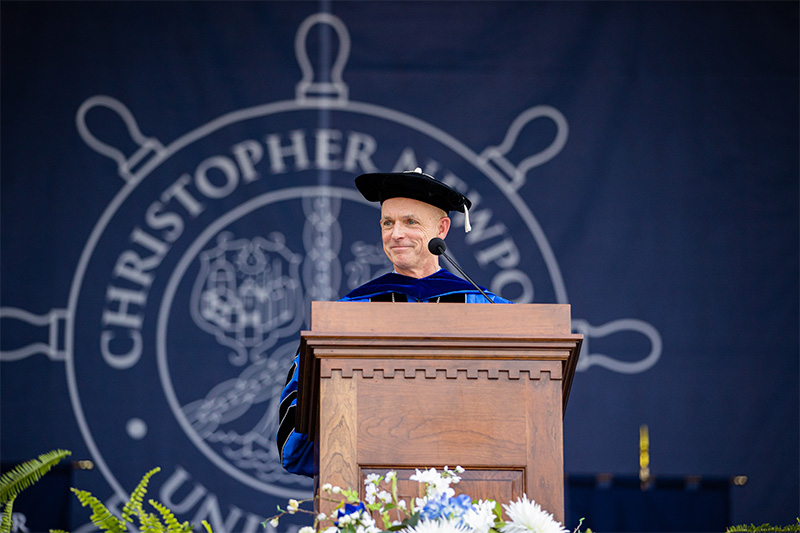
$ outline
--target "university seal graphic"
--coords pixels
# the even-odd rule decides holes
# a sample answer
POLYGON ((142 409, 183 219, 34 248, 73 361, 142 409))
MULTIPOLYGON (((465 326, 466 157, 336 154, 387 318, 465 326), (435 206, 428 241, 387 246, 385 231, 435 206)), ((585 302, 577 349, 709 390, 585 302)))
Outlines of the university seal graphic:
MULTIPOLYGON (((569 303, 555 256, 540 225, 518 192, 538 167, 556 157, 568 141, 568 120, 556 109, 545 104, 521 111, 497 143, 475 151, 442 129, 416 117, 383 106, 351 100, 345 74, 351 43, 345 22, 330 14, 318 13, 301 22, 293 43, 302 75, 289 99, 233 111, 166 143, 145 134, 124 102, 105 96, 89 96, 76 111, 76 127, 89 148, 114 162, 120 189, 95 224, 76 266, 67 306, 40 317, 19 309, 2 309, 3 317, 49 328, 49 340, 2 353, 3 361, 44 353, 65 369, 75 416, 92 457, 118 499, 123 499, 152 465, 155 450, 169 449, 170 464, 160 463, 163 472, 151 480, 150 492, 185 520, 210 522, 215 531, 256 532, 273 508, 264 502, 309 496, 311 482, 281 469, 273 437, 277 431, 278 397, 313 300, 334 300, 391 267, 382 251, 377 226, 379 211, 355 190, 352 179, 359 173, 419 168, 470 196, 472 233, 451 232, 447 246, 461 266, 492 291, 515 302, 569 303), (338 42, 326 72, 316 70, 306 50, 323 26, 338 42), (547 145, 532 152, 517 144, 525 129, 544 120, 556 132, 547 145)), ((627 317, 596 326, 577 318, 574 328, 585 336, 579 371, 596 366, 620 373, 642 373, 657 363, 661 353, 661 337, 652 325, 627 317), (593 341, 612 334, 637 335, 648 345, 636 359, 591 352, 593 341)))

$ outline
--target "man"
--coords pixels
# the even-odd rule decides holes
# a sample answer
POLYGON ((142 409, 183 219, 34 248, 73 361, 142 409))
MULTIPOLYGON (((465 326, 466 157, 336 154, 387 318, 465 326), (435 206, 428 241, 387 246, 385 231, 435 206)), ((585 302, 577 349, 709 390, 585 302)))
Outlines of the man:
MULTIPOLYGON (((447 213, 453 210, 466 213, 465 227, 469 231, 468 210, 472 203, 465 196, 418 169, 402 173, 388 173, 366 174, 356 177, 355 184, 366 200, 381 203, 380 225, 384 251, 394 267, 394 272, 379 277, 355 289, 339 301, 434 302, 488 303, 487 297, 498 303, 511 303, 487 291, 485 296, 470 283, 440 268, 437 257, 428 250, 428 242, 435 237, 445 239, 452 223, 447 213)), ((279 427, 277 441, 283 467, 290 472, 313 477, 315 472, 313 443, 307 436, 294 431, 297 394, 299 359, 297 355, 287 377, 287 383, 281 395, 279 427)))

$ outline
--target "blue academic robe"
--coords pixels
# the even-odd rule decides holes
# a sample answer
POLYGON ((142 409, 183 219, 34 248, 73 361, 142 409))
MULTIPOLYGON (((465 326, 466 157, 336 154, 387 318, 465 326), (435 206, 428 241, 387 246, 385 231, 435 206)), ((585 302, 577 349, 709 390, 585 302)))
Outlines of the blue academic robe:
MULTIPOLYGON (((422 302, 451 301, 460 301, 468 303, 489 303, 484 296, 468 282, 441 268, 436 273, 424 278, 414 278, 392 273, 381 276, 353 290, 339 301, 367 302, 379 299, 387 299, 394 293, 396 301, 422 302)), ((316 472, 314 461, 314 445, 307 435, 294 431, 299 373, 299 352, 288 374, 286 384, 280 396, 280 422, 277 438, 277 442, 281 457, 282 465, 288 472, 313 477, 316 472)), ((511 302, 484 289, 487 295, 496 303, 513 303, 511 302)))

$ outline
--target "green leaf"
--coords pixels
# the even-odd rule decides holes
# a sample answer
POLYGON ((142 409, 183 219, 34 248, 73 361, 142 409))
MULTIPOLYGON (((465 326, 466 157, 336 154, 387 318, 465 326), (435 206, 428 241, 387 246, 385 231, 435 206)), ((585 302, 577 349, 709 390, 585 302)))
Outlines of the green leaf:
POLYGON ((355 502, 359 501, 359 496, 357 491, 350 489, 342 489, 341 494, 345 496, 350 502, 355 502))
POLYGON ((418 524, 420 517, 420 513, 417 512, 410 515, 405 519, 401 522, 407 527, 416 527, 418 524))
POLYGON ((111 514, 101 501, 88 492, 72 488, 71 491, 76 494, 82 506, 88 506, 92 509, 93 513, 90 517, 91 522, 104 531, 108 531, 111 533, 125 533, 127 529, 124 522, 111 514))
POLYGON ((728 527, 725 533, 781 533, 800 532, 800 518, 798 518, 798 523, 796 524, 785 526, 773 526, 768 523, 761 524, 759 527, 752 524, 748 525, 744 524, 728 527))
POLYGON ((495 522, 503 522, 502 517, 502 507, 500 503, 496 501, 495 500, 495 505, 493 511, 493 513, 495 517, 495 522))
POLYGON ((188 521, 181 523, 177 520, 173 513, 165 506, 159 502, 151 499, 149 502, 162 516, 167 527, 167 531, 171 533, 182 533, 191 531, 193 528, 188 521))
POLYGON ((143 505, 144 497, 146 493, 149 480, 155 473, 160 472, 160 468, 156 467, 145 474, 137 486, 131 494, 129 500, 122 509, 121 514, 123 521, 129 522, 133 522, 133 515, 144 515, 143 505))
POLYGON ((71 451, 57 449, 40 455, 37 459, 33 459, 22 463, 0 477, 0 503, 6 503, 14 500, 20 492, 37 481, 54 466, 60 462, 64 457, 71 455, 71 451))
POLYGON ((12 525, 13 499, 4 504, 4 508, 2 518, 0 522, 0 533, 10 533, 12 525))
POLYGON ((155 515, 145 512, 141 512, 139 515, 140 526, 139 528, 142 533, 163 533, 167 531, 165 527, 155 515))

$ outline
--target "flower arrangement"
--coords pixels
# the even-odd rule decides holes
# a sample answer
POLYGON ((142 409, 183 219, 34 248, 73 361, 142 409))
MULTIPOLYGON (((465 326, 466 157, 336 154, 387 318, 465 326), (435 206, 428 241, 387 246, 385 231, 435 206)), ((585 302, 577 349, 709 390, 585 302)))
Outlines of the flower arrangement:
MULTIPOLYGON (((314 525, 302 528, 298 533, 378 533, 385 531, 408 533, 570 533, 538 504, 524 495, 516 501, 501 505, 493 500, 472 501, 468 495, 456 495, 451 485, 459 482, 463 468, 457 466, 454 471, 445 466, 443 471, 417 469, 410 479, 424 485, 425 495, 420 498, 415 498, 412 505, 397 496, 397 472, 391 471, 384 476, 370 474, 365 480, 365 497, 361 502, 357 491, 324 484, 321 491, 329 501, 338 502, 331 516, 320 514, 314 516, 314 525), (509 521, 503 521, 502 508, 506 511, 509 521)), ((282 516, 299 512, 314 513, 300 508, 301 504, 310 500, 290 500, 287 510, 278 509, 279 513, 265 522, 276 528, 282 516)))

